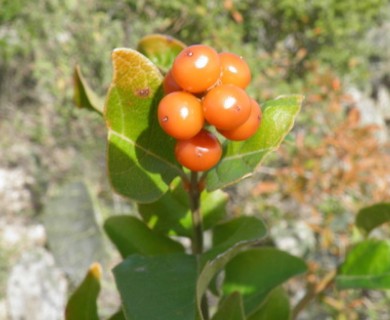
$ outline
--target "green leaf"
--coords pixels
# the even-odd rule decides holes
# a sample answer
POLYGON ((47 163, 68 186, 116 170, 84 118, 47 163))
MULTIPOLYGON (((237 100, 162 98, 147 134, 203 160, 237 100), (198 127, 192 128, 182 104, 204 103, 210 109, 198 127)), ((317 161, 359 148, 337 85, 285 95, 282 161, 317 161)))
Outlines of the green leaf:
POLYGON ((74 73, 73 77, 74 83, 74 94, 73 98, 76 105, 80 108, 85 108, 96 112, 102 115, 104 104, 104 98, 100 97, 92 90, 90 86, 82 74, 80 68, 77 64, 74 69, 74 73))
POLYGON ((59 189, 48 199, 44 209, 43 217, 43 221, 47 235, 49 248, 54 256, 57 264, 62 268, 73 283, 78 283, 82 281, 84 271, 94 262, 98 262, 104 264, 107 259, 106 242, 102 231, 99 224, 101 218, 86 184, 81 181, 75 181, 66 184, 59 189))
POLYGON ((230 247, 224 252, 221 253, 212 260, 205 261, 205 256, 202 257, 203 262, 201 262, 201 265, 205 264, 198 278, 196 290, 197 302, 198 313, 202 312, 201 311, 201 303, 202 297, 205 293, 210 284, 211 280, 235 257, 243 250, 252 244, 252 242, 243 241, 237 243, 230 247))
POLYGON ((158 123, 157 114, 158 103, 162 96, 162 75, 153 63, 137 51, 129 49, 115 49, 112 55, 114 70, 113 80, 107 96, 105 108, 105 117, 108 130, 108 174, 113 188, 119 193, 138 202, 151 202, 156 200, 168 190, 168 184, 177 176, 183 174, 174 157, 174 147, 175 141, 162 131, 158 123))
POLYGON ((342 265, 336 278, 336 283, 339 288, 344 289, 356 288, 377 289, 390 289, 390 240, 381 240, 369 239, 359 243, 348 253, 345 261, 342 265))
POLYGON ((377 227, 385 223, 390 221, 390 203, 380 203, 361 209, 358 213, 356 220, 356 226, 364 230, 367 234, 377 227))
POLYGON ((274 248, 264 248, 250 249, 239 254, 225 267, 225 278, 223 286, 223 291, 226 296, 236 291, 241 293, 243 297, 245 313, 249 315, 257 311, 261 304, 272 290, 294 276, 304 273, 307 268, 305 262, 301 259, 274 248))
POLYGON ((256 312, 250 316, 247 320, 268 320, 272 319, 283 320, 290 320, 290 304, 288 295, 282 287, 277 287, 270 293, 264 302, 256 312))
POLYGON ((109 318, 108 320, 126 320, 125 316, 124 315, 122 310, 120 310, 118 311, 109 318))
POLYGON ((183 246, 179 243, 164 235, 157 233, 146 226, 145 223, 134 217, 121 215, 122 216, 114 216, 107 219, 104 225, 104 229, 111 240, 115 245, 124 259, 129 255, 135 253, 139 253, 145 255, 151 255, 175 252, 183 252, 184 250, 183 246))
MULTIPOLYGON (((267 229, 261 220, 255 217, 239 217, 217 225, 213 229, 213 247, 202 255, 200 261, 201 265, 205 265, 209 261, 214 259, 219 255, 229 251, 230 248, 233 248, 233 252, 237 253, 244 249, 254 245, 267 235, 267 229)), ((217 283, 217 276, 210 282, 209 289, 216 295, 220 295, 220 289, 217 283)))
POLYGON ((232 247, 238 243, 247 245, 248 246, 254 244, 266 236, 267 232, 266 227, 260 219, 252 216, 245 216, 236 218, 221 224, 216 225, 213 231, 213 248, 203 254, 202 261, 214 259, 218 255, 232 247))
POLYGON ((196 320, 196 305, 195 294, 197 274, 197 264, 195 256, 187 255, 183 253, 170 254, 151 256, 147 257, 136 254, 130 256, 113 269, 116 283, 122 299, 123 309, 126 319, 137 320, 153 319, 166 320, 196 320))
POLYGON ((65 319, 68 320, 97 320, 99 319, 98 315, 97 304, 96 302, 101 288, 100 281, 102 273, 101 267, 99 263, 95 263, 91 265, 87 274, 82 282, 75 291, 70 297, 67 304, 65 311, 65 319))
POLYGON ((180 41, 172 37, 165 35, 157 34, 153 34, 144 37, 139 41, 138 45, 137 50, 143 54, 147 57, 162 70, 166 72, 170 69, 176 56, 187 46, 180 41))
MULTIPOLYGON (((179 179, 166 194, 157 201, 152 203, 138 205, 139 212, 147 223, 149 227, 163 233, 171 235, 176 235, 192 237, 192 224, 191 213, 189 209, 189 201, 187 193, 179 179)), ((226 206, 228 199, 227 194, 220 190, 212 192, 203 191, 201 195, 201 212, 203 217, 204 229, 206 230, 212 227, 224 217, 226 212, 226 206)))
POLYGON ((244 320, 246 319, 244 313, 242 299, 241 295, 237 292, 234 292, 229 296, 222 302, 214 316, 213 315, 212 320, 244 320))
POLYGON ((222 159, 217 166, 209 171, 206 184, 208 190, 214 190, 219 188, 223 188, 251 175, 264 158, 267 155, 278 148, 281 143, 293 126, 295 118, 300 110, 303 100, 303 96, 297 95, 291 96, 283 96, 265 103, 263 107, 263 113, 262 122, 260 128, 256 134, 248 140, 240 142, 229 141, 226 145, 222 159))

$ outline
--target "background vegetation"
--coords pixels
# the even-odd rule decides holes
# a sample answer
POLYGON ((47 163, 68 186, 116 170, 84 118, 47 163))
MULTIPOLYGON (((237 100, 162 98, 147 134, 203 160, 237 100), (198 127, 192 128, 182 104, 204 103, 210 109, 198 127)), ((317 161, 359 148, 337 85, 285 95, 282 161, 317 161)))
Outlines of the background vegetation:
MULTIPOLYGON (((8 223, 19 220, 26 225, 39 219, 47 198, 53 190, 67 181, 81 177, 88 182, 104 208, 117 212, 131 209, 131 204, 123 202, 112 195, 105 176, 105 130, 100 117, 87 111, 76 109, 73 102, 73 69, 79 63, 84 75, 101 95, 105 95, 112 71, 110 57, 112 49, 118 47, 134 47, 142 36, 152 33, 164 33, 177 38, 188 44, 199 43, 209 44, 221 51, 228 50, 244 56, 252 67, 253 77, 249 92, 260 101, 289 93, 303 93, 306 97, 306 102, 293 133, 280 151, 250 180, 229 191, 232 195, 231 214, 257 214, 266 219, 276 239, 285 234, 296 242, 292 248, 312 261, 312 269, 326 272, 327 266, 338 264, 343 253, 361 235, 350 226, 358 209, 366 205, 390 199, 389 181, 390 163, 388 144, 377 139, 378 128, 374 125, 361 125, 360 103, 349 94, 349 87, 357 88, 363 93, 375 95, 378 84, 389 87, 390 65, 385 39, 369 37, 382 28, 390 17, 390 3, 385 0, 317 0, 249 1, 159 0, 86 1, 81 4, 75 0, 0 1, 0 167, 5 170, 22 169, 22 188, 28 192, 26 204, 15 209, 5 204, 0 215, 8 223)), ((339 292, 330 289, 310 310, 311 319, 327 315, 334 319, 385 319, 390 313, 383 306, 389 303, 388 292, 376 293, 367 291, 339 292)), ((6 275, 19 251, 7 249, 0 240, 0 300, 5 297, 6 275)), ((8 184, 0 201, 6 203, 10 201, 5 194, 13 188, 8 184)))

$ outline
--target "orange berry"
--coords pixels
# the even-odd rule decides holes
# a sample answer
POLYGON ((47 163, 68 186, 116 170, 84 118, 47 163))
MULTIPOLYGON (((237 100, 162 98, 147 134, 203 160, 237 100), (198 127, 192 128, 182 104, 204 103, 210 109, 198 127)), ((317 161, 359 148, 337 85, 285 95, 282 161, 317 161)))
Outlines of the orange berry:
POLYGON ((235 54, 227 52, 219 53, 221 65, 221 84, 233 84, 243 89, 245 89, 249 84, 251 80, 251 74, 249 66, 243 58, 235 54))
POLYGON ((243 124, 236 128, 231 130, 219 130, 220 133, 225 137, 230 140, 236 141, 240 141, 248 139, 256 133, 260 125, 262 116, 262 112, 260 107, 255 100, 251 99, 251 112, 249 117, 243 124))
POLYGON ((189 93, 181 91, 173 92, 165 96, 160 102, 158 108, 158 120, 163 130, 171 136, 177 139, 188 139, 194 136, 202 129, 204 122, 203 110, 199 99, 189 93))
POLYGON ((164 94, 166 95, 172 92, 179 91, 181 91, 182 90, 178 84, 176 82, 172 75, 172 71, 170 69, 167 74, 166 74, 164 78, 163 83, 164 94))
POLYGON ((222 148, 220 143, 215 135, 204 129, 191 139, 185 140, 178 140, 175 147, 175 155, 178 162, 185 167, 193 171, 206 171, 210 169, 216 165, 219 161, 222 155, 222 148))
POLYGON ((172 75, 178 85, 186 91, 193 93, 200 93, 212 87, 219 79, 221 71, 220 59, 218 53, 211 47, 204 45, 192 45, 182 50, 176 58, 172 67, 172 75))
POLYGON ((251 100, 244 90, 234 85, 227 84, 225 85, 221 85, 214 88, 209 91, 204 98, 202 103, 203 107, 204 116, 208 123, 215 126, 217 129, 224 130, 231 130, 243 124, 249 117, 251 110, 251 100))

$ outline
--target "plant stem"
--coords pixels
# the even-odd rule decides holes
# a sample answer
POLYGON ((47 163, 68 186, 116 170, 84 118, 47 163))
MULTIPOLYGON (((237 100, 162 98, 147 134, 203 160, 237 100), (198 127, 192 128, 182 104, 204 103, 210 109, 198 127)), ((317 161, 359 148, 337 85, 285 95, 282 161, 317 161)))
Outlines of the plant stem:
POLYGON ((331 286, 335 279, 336 273, 337 275, 336 271, 332 271, 330 272, 324 276, 324 278, 317 282, 313 283, 312 282, 308 283, 307 289, 306 293, 293 309, 292 312, 292 320, 296 320, 298 316, 301 311, 317 296, 324 291, 330 286, 331 286))
MULTIPOLYGON (((191 209, 193 227, 192 248, 192 252, 197 258, 199 266, 199 263, 200 256, 203 252, 203 226, 202 217, 200 209, 200 199, 201 191, 199 187, 198 174, 197 172, 191 171, 190 182, 189 195, 190 211, 191 209)), ((208 302, 205 294, 201 301, 201 307, 203 318, 205 320, 209 320, 208 302)))
POLYGON ((198 176, 197 172, 191 171, 190 184, 189 196, 190 200, 190 208, 192 216, 193 228, 192 251, 193 254, 198 256, 203 253, 203 225, 202 218, 200 210, 200 192, 198 184, 198 176))

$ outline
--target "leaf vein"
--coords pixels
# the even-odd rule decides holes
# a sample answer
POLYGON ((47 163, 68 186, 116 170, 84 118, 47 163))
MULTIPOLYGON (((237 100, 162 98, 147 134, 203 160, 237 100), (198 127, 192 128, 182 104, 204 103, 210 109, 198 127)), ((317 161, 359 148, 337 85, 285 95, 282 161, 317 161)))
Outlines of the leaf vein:
POLYGON ((144 153, 149 155, 153 157, 168 167, 172 169, 180 175, 182 176, 184 173, 175 165, 171 163, 157 154, 149 150, 138 144, 134 141, 130 139, 123 134, 112 130, 109 130, 109 139, 111 134, 123 140, 144 152, 144 153))

